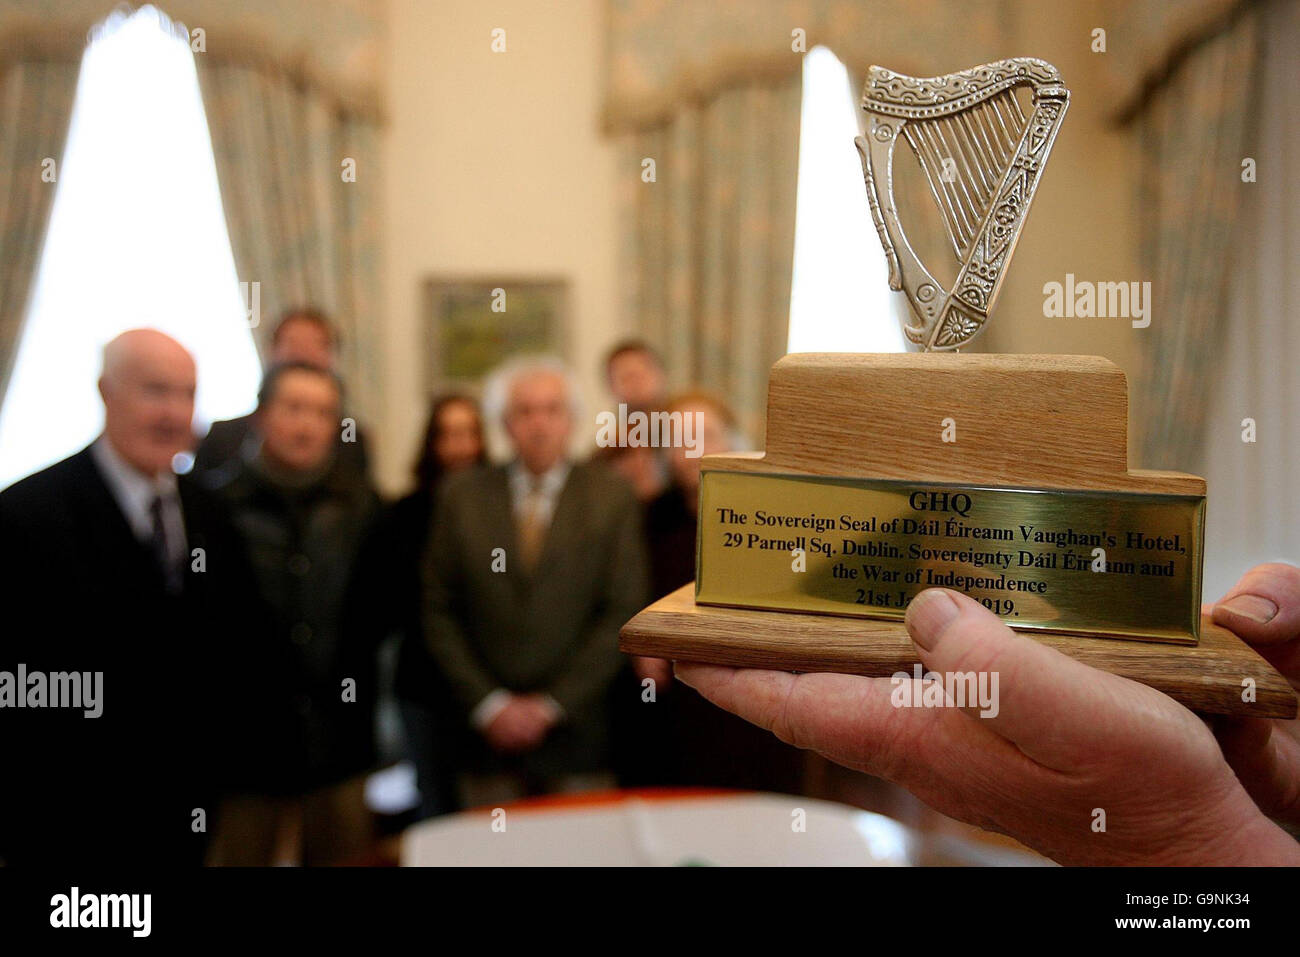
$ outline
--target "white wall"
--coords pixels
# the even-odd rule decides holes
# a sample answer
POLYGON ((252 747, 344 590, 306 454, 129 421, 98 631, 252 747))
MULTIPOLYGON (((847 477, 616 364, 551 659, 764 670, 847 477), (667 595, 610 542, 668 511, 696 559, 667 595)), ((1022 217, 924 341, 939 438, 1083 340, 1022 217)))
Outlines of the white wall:
MULTIPOLYGON (((603 3, 599 0, 389 0, 388 98, 390 114, 385 144, 387 333, 384 345, 387 416, 374 427, 380 483, 390 492, 404 488, 424 413, 421 281, 432 274, 564 275, 572 282, 571 357, 590 400, 605 400, 599 365, 602 351, 620 335, 616 213, 617 151, 597 128, 602 83, 603 3), (490 52, 491 29, 506 29, 507 53, 490 52)), ((1093 19, 1087 5, 1021 5, 1007 53, 1038 55, 1058 65, 1075 95, 982 350, 1005 352, 1087 353, 1108 356, 1134 375, 1143 335, 1123 320, 1052 320, 1042 317, 1043 283, 1073 272, 1081 279, 1139 280, 1132 199, 1133 157, 1128 139, 1108 125, 1089 34, 1093 19)))
POLYGON ((384 146, 386 270, 385 419, 373 427, 378 446, 377 478, 388 492, 404 489, 425 412, 422 376, 424 353, 421 284, 430 274, 568 277, 571 285, 570 357, 591 401, 603 397, 599 364, 603 350, 619 336, 615 255, 615 149, 598 132, 603 3, 598 0, 482 2, 478 0, 389 0, 388 123, 384 146), (498 26, 506 30, 506 53, 491 52, 491 31, 498 26))

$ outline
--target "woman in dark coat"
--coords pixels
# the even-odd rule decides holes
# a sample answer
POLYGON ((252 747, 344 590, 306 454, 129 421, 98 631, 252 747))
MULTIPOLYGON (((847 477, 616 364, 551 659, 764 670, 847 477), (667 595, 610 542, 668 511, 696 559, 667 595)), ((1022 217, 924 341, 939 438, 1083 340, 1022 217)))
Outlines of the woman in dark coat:
POLYGON ((438 487, 446 474, 486 462, 480 413, 476 401, 466 395, 451 393, 437 397, 432 403, 414 473, 417 485, 410 493, 388 507, 381 519, 381 534, 390 566, 391 607, 400 639, 394 682, 408 755, 415 766, 421 795, 420 818, 457 810, 455 783, 461 741, 466 731, 450 704, 450 693, 426 649, 422 626, 421 571, 423 554, 431 537, 431 524, 438 487))

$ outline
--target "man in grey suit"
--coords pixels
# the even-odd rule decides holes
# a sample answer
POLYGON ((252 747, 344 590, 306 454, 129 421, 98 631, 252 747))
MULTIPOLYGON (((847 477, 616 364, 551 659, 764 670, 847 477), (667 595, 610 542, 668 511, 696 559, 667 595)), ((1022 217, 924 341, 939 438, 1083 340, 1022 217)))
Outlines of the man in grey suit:
POLYGON ((517 456, 510 465, 478 469, 451 477, 440 496, 426 567, 427 598, 426 635, 432 654, 446 675, 472 732, 471 765, 461 776, 465 806, 504 801, 532 794, 581 789, 610 783, 608 694, 621 662, 617 631, 645 602, 648 587, 640 513, 630 487, 601 464, 571 462, 566 454, 574 424, 573 391, 561 366, 540 360, 517 366, 506 378, 503 423, 517 456))

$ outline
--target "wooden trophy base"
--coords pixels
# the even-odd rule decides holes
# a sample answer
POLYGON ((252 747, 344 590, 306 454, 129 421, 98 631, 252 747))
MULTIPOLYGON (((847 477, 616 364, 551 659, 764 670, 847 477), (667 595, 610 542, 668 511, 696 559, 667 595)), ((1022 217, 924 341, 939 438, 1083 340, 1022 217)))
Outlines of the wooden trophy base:
MULTIPOLYGON (((755 473, 806 475, 1048 489, 1205 495, 1205 480, 1181 473, 1127 469, 1127 383, 1120 368, 1097 357, 918 354, 896 355, 806 354, 787 356, 774 365, 769 383, 767 452, 705 457, 705 469, 755 473), (957 442, 941 443, 939 435, 944 419, 956 420, 957 442)), ((684 586, 641 611, 620 632, 620 649, 630 654, 735 666, 806 672, 833 672, 888 677, 920 662, 900 621, 696 604, 693 586, 684 586)), ((1297 698, 1287 681, 1236 635, 1202 617, 1200 642, 1193 646, 1026 630, 1019 632, 1091 666, 1144 683, 1199 712, 1289 718, 1297 714, 1297 698), (1242 701, 1247 679, 1254 681, 1254 701, 1242 701)))
MULTIPOLYGON (((656 601, 626 624, 620 634, 620 649, 631 654, 734 666, 805 672, 829 672, 885 677, 901 672, 911 675, 918 658, 906 629, 898 622, 836 616, 748 610, 695 604, 692 583, 656 601)), ((1020 632, 1083 663, 1151 686, 1195 711, 1218 714, 1247 714, 1258 717, 1295 718, 1297 701, 1287 681, 1235 635, 1203 618, 1199 645, 1185 646, 1035 632, 1020 632), (1256 681, 1256 700, 1248 704, 1241 700, 1244 678, 1256 681)))

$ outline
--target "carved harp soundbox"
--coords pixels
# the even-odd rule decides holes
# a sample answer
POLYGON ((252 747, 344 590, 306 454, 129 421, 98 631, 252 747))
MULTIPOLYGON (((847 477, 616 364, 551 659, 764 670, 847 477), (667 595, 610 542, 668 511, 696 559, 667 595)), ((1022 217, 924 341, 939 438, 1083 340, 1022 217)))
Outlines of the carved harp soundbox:
POLYGON ((1056 68, 1041 60, 1015 57, 941 77, 915 78, 872 66, 861 106, 871 118, 866 136, 855 139, 861 155, 871 211, 888 261, 890 288, 904 291, 918 323, 904 323, 905 337, 919 350, 957 351, 981 331, 992 308, 1043 169, 1068 105, 1069 95, 1056 68), (944 289, 914 252, 900 224, 894 198, 893 161, 898 142, 904 139, 919 161, 948 233, 959 266, 951 289, 944 289), (1015 93, 1018 87, 1029 90, 1031 108, 1028 117, 1015 93))

